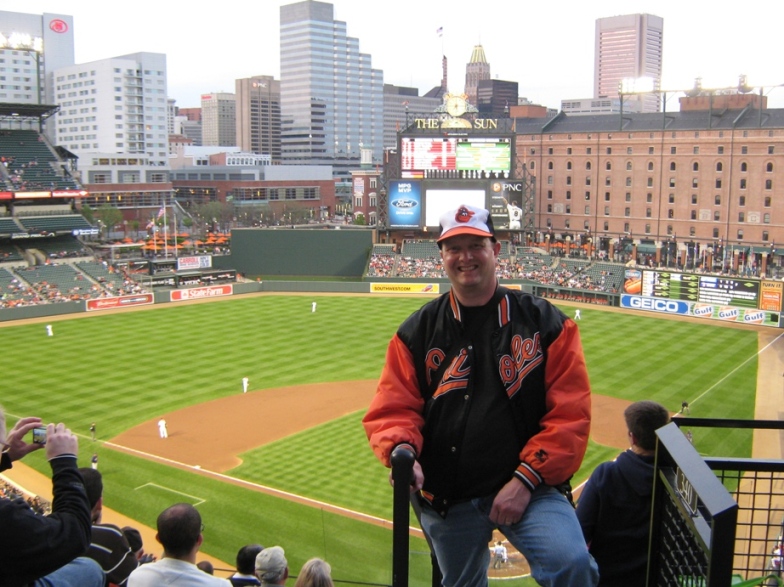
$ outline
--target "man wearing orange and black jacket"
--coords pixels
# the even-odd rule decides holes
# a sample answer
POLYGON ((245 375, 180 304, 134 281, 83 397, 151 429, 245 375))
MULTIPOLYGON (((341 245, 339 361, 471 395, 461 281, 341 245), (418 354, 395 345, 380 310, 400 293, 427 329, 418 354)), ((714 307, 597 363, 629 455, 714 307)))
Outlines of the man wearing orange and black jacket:
POLYGON ((576 323, 543 299, 498 286, 495 270, 500 248, 487 210, 465 205, 442 215, 439 242, 444 267, 452 286, 451 291, 430 302, 406 320, 391 341, 376 394, 363 422, 374 452, 387 467, 392 450, 403 444, 415 452, 412 490, 420 492, 422 526, 435 550, 445 586, 485 587, 490 554, 487 546, 496 528, 528 559, 534 578, 542 585, 589 587, 596 584, 598 575, 595 563, 589 554, 571 504, 558 489, 579 469, 587 444, 590 422, 590 386, 576 323))

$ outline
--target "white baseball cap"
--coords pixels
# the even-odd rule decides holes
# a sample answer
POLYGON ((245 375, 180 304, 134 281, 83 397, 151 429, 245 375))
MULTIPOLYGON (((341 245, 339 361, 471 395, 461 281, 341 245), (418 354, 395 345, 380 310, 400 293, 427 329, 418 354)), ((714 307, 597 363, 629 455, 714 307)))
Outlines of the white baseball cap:
POLYGON ((494 230, 491 218, 489 212, 485 209, 467 205, 461 205, 456 209, 450 210, 441 215, 439 222, 441 230, 441 234, 437 240, 439 243, 450 237, 465 234, 477 236, 494 238, 494 230))

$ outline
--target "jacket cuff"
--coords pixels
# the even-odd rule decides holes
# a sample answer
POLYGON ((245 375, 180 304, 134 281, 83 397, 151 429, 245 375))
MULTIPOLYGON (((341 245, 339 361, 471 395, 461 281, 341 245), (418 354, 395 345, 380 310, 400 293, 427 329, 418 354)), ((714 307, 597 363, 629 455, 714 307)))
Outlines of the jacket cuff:
POLYGON ((68 453, 65 453, 58 455, 47 460, 51 463, 52 463, 58 460, 59 459, 73 459, 75 462, 77 458, 77 455, 68 453))
POLYGON ((9 452, 3 452, 0 458, 0 471, 6 470, 12 468, 12 463, 9 452))
POLYGON ((524 484, 532 492, 543 482, 542 478, 534 469, 524 462, 519 465, 515 471, 514 476, 524 484))

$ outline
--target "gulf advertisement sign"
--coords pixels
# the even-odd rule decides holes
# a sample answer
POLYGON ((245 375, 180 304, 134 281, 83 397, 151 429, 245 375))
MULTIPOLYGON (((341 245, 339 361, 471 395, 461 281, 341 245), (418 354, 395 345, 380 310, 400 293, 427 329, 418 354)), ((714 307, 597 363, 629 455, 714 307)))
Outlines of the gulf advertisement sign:
POLYGON ((705 303, 693 303, 691 313, 695 317, 721 320, 727 322, 733 322, 756 325, 776 326, 777 325, 769 315, 763 310, 739 308, 737 307, 709 304, 705 303))
POLYGON ((765 312, 761 310, 745 310, 743 313, 742 321, 747 324, 764 324, 767 316, 765 312))
POLYGON ((714 314, 714 306, 711 304, 699 303, 695 303, 692 307, 692 315, 696 317, 703 318, 712 318, 714 314))

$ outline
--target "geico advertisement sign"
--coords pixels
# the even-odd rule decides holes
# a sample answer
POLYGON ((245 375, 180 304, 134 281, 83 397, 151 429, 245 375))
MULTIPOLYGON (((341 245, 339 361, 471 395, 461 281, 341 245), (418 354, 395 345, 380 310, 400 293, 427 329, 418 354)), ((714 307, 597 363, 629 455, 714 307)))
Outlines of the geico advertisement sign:
POLYGON ((689 314, 689 305, 687 302, 656 298, 652 298, 623 294, 621 297, 621 306, 625 308, 676 314, 689 314))

